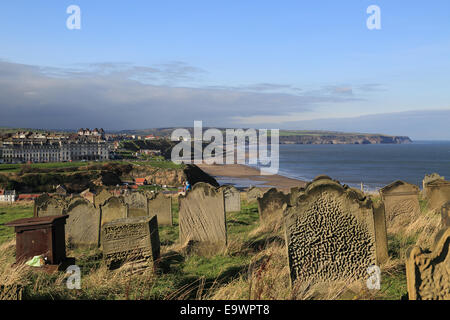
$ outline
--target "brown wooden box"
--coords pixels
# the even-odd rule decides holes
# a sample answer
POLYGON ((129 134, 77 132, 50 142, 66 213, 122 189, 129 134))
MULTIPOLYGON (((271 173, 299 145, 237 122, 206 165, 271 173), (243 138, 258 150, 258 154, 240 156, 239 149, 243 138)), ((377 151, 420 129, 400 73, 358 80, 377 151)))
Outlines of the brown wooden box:
POLYGON ((16 263, 23 262, 37 255, 42 255, 47 258, 47 264, 57 265, 66 260, 65 235, 65 224, 68 217, 66 214, 62 216, 55 216, 35 218, 29 218, 16 220, 5 224, 5 226, 15 227, 16 237, 16 263))

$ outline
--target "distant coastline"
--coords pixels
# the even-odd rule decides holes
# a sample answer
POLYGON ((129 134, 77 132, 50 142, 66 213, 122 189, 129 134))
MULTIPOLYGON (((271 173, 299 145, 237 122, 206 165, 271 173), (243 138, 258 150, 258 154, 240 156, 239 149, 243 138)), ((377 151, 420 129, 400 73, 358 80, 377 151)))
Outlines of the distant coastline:
POLYGON ((304 134, 280 135, 280 144, 399 144, 412 143, 412 140, 406 136, 391 136, 379 134, 354 134, 332 133, 306 133, 304 134))

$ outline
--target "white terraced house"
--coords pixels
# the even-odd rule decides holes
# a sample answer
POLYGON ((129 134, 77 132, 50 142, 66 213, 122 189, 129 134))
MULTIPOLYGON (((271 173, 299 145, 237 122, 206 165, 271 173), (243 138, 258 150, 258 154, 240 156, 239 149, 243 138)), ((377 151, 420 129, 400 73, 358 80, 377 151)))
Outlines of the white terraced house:
POLYGON ((0 202, 15 202, 17 197, 16 191, 14 190, 1 190, 0 188, 0 202))
POLYGON ((59 141, 53 141, 48 140, 44 141, 22 141, 18 142, 12 141, 4 141, 0 147, 1 151, 0 154, 3 163, 46 162, 61 162, 68 161, 91 160, 109 160, 109 149, 106 141, 81 141, 77 140, 59 141))

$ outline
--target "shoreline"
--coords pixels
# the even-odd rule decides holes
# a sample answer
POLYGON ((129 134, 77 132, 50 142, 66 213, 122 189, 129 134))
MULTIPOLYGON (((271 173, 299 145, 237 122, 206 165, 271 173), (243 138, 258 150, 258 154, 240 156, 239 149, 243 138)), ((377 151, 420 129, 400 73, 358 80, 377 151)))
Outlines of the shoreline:
POLYGON ((274 175, 261 175, 259 169, 241 164, 213 165, 203 164, 199 164, 198 167, 209 175, 213 176, 216 180, 230 182, 230 184, 241 184, 241 187, 250 187, 251 185, 269 189, 273 187, 283 190, 290 191, 290 188, 297 187, 304 187, 308 182, 287 177, 278 174, 274 175))
MULTIPOLYGON (((284 176, 279 174, 266 176, 260 175, 259 169, 246 165, 239 164, 223 165, 217 165, 199 164, 198 167, 205 172, 215 178, 220 185, 229 184, 234 185, 239 189, 244 189, 253 186, 265 189, 276 188, 284 192, 290 192, 290 189, 294 187, 305 187, 308 182, 301 180, 284 176)), ((365 189, 364 192, 369 195, 378 195, 378 190, 365 189)), ((351 187, 354 188, 360 190, 356 187, 351 187)))

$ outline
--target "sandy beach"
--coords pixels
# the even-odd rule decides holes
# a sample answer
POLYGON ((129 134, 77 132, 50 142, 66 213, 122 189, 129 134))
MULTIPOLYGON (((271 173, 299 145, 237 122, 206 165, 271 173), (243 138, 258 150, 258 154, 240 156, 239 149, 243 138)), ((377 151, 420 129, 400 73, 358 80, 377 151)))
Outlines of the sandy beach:
POLYGON ((268 175, 270 176, 261 175, 259 170, 255 168, 240 164, 222 165, 212 165, 202 164, 198 165, 203 171, 216 178, 234 178, 251 181, 248 186, 255 185, 268 188, 273 187, 288 190, 293 187, 302 187, 306 185, 306 182, 301 180, 293 179, 279 175, 268 175))

